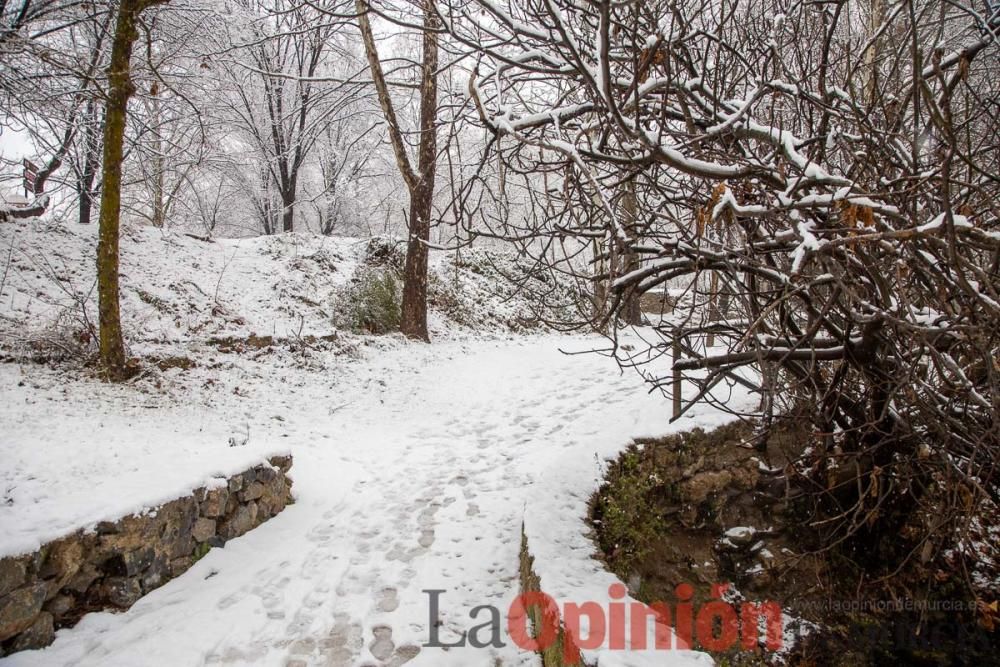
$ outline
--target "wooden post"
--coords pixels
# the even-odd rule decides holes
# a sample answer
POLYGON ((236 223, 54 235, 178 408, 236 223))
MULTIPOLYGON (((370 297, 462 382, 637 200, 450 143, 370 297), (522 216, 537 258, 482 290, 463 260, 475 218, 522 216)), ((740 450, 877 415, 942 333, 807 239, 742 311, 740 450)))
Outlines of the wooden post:
MULTIPOLYGON (((708 318, 710 327, 720 319, 717 302, 718 298, 718 273, 713 270, 710 276, 709 299, 709 314, 708 318)), ((714 346, 715 342, 715 331, 710 328, 705 340, 706 350, 714 346)))
POLYGON ((676 367, 680 360, 682 351, 681 348, 681 340, 679 328, 675 328, 673 332, 672 347, 673 366, 672 375, 672 397, 673 409, 672 411, 673 419, 677 419, 681 415, 682 405, 682 397, 681 390, 682 386, 681 377, 681 373, 676 367))
MULTIPOLYGON (((628 274, 640 268, 639 256, 632 247, 638 243, 637 200, 635 177, 625 183, 625 191, 622 199, 623 203, 623 216, 626 233, 630 237, 632 245, 622 248, 622 274, 628 274)), ((628 288, 625 293, 625 301, 621 310, 622 318, 627 325, 638 325, 642 323, 640 296, 634 286, 628 288)))

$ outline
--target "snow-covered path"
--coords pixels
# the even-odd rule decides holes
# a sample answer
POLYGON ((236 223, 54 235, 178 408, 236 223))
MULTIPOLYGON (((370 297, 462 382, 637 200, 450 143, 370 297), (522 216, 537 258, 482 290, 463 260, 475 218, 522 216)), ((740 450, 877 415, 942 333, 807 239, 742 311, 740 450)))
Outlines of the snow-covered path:
MULTIPOLYGON (((475 606, 493 604, 504 615, 518 591, 518 554, 526 500, 535 486, 565 483, 556 468, 567 456, 593 461, 590 485, 599 473, 597 460, 625 445, 633 436, 667 431, 667 405, 632 372, 620 373, 614 361, 596 354, 567 356, 559 350, 585 350, 600 344, 599 339, 552 337, 506 342, 445 342, 432 346, 404 345, 332 374, 286 370, 274 375, 243 378, 242 400, 215 406, 219 419, 231 419, 237 404, 252 421, 254 432, 287 441, 293 453, 296 504, 251 533, 209 553, 182 577, 151 593, 124 614, 90 614, 74 629, 61 631, 54 646, 45 651, 16 654, 3 665, 274 665, 535 665, 537 657, 512 645, 504 630, 505 648, 429 649, 429 589, 440 589, 440 641, 449 642, 487 616, 469 619, 475 606)), ((545 508, 554 521, 580 521, 558 506, 545 508)))

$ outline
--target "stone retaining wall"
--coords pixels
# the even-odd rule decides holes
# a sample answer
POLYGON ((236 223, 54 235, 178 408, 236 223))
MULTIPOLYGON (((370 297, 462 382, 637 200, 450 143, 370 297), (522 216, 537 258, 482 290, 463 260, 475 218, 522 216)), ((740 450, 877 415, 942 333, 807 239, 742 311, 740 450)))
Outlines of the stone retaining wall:
POLYGON ((0 559, 0 655, 47 646, 53 641, 55 629, 72 626, 87 612, 110 609, 126 610, 142 596, 184 572, 211 549, 245 533, 279 513, 291 500, 291 481, 286 474, 292 466, 292 456, 280 456, 231 477, 218 487, 197 489, 192 495, 174 500, 141 515, 128 516, 114 522, 100 522, 92 532, 81 531, 49 543, 34 553, 0 559))
MULTIPOLYGON (((537 651, 542 663, 543 667, 590 667, 585 663, 581 661, 570 663, 565 660, 565 643, 573 643, 573 637, 567 632, 556 611, 554 615, 547 618, 543 617, 544 611, 535 605, 531 605, 526 609, 531 628, 531 637, 537 640, 542 632, 542 628, 546 626, 558 626, 558 634, 555 642, 537 651)), ((520 593, 539 593, 543 592, 541 581, 534 569, 534 556, 531 555, 527 538, 522 525, 522 540, 519 563, 520 593)))

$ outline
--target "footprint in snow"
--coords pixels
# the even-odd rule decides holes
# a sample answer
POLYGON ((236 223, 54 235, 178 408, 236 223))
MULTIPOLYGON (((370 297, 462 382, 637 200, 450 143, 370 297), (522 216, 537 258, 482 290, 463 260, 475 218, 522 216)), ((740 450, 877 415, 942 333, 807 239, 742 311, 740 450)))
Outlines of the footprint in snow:
POLYGON ((343 597, 349 594, 360 594, 364 593, 370 589, 372 583, 373 575, 369 573, 363 573, 351 572, 342 579, 335 592, 338 596, 343 597))
POLYGON ((369 645, 369 649, 372 655, 386 667, 398 667, 414 659, 420 653, 420 648, 413 645, 405 645, 397 648, 392 639, 392 629, 388 626, 375 626, 373 630, 374 639, 369 645))
POLYGON ((244 599, 246 595, 242 591, 228 595, 227 595, 219 600, 216 606, 220 611, 225 610, 244 599))
POLYGON ((399 604, 397 589, 388 586, 380 591, 376 606, 378 611, 386 613, 394 611, 398 608, 399 604))
POLYGON ((425 507, 419 514, 417 520, 418 525, 422 528, 427 528, 431 527, 436 523, 435 516, 440 507, 435 504, 425 507))
POLYGON ((401 543, 395 543, 390 551, 386 555, 386 559, 390 561, 398 561, 407 564, 413 561, 414 558, 424 552, 426 550, 419 547, 407 550, 401 543))
POLYGON ((355 657, 360 651, 363 646, 363 632, 361 626, 353 623, 349 623, 347 615, 337 614, 335 618, 335 623, 329 634, 318 643, 321 656, 325 659, 325 664, 331 667, 350 667, 354 662, 355 657))

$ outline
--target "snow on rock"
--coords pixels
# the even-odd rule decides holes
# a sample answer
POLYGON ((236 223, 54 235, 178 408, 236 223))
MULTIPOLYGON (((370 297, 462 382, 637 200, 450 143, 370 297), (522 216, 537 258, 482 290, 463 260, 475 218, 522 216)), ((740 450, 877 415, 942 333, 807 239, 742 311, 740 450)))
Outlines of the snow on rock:
POLYGON ((753 539, 756 534, 756 530, 752 527, 741 526, 728 529, 724 534, 726 538, 737 544, 749 544, 753 539))

